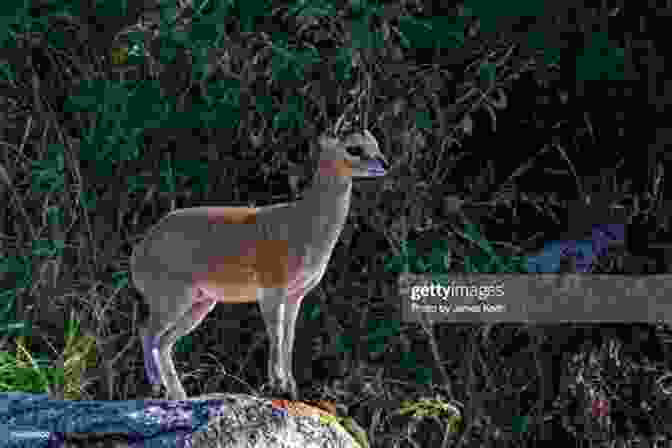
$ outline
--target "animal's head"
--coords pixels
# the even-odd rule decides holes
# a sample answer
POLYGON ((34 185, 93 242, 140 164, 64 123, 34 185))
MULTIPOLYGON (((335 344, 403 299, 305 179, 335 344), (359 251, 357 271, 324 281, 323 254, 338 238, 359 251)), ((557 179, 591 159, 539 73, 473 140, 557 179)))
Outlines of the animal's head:
POLYGON ((329 136, 325 134, 320 137, 319 142, 321 151, 320 156, 320 170, 327 171, 333 170, 334 174, 353 177, 373 177, 384 176, 387 172, 389 165, 382 153, 375 138, 368 130, 349 133, 341 137, 329 136))

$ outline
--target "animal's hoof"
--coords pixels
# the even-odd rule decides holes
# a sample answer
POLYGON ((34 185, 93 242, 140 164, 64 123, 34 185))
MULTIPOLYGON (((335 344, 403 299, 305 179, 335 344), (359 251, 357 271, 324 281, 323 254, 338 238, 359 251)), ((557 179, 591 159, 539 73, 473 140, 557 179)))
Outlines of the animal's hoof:
POLYGON ((165 393, 162 386, 158 384, 154 384, 152 385, 151 394, 151 398, 154 399, 165 399, 165 393))
POLYGON ((270 382, 266 382, 260 389, 261 395, 272 398, 277 399, 282 399, 290 401, 298 401, 299 397, 298 391, 291 388, 284 388, 280 386, 276 383, 270 382))
POLYGON ((155 345, 152 337, 146 335, 143 339, 143 351, 145 371, 149 381, 151 384, 156 385, 161 384, 158 366, 158 349, 155 345))

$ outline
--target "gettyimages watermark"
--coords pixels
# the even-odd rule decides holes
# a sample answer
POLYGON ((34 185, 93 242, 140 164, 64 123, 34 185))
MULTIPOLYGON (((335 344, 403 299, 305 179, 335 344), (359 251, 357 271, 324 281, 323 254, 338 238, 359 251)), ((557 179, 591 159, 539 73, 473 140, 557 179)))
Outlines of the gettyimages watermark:
POLYGON ((504 295, 503 284, 477 286, 473 285, 453 284, 443 284, 431 283, 430 285, 418 286, 411 286, 411 309, 413 312, 450 313, 481 313, 500 312, 504 311, 504 304, 487 301, 491 297, 500 297, 504 295), (460 304, 450 300, 453 298, 475 298, 477 303, 469 304, 460 304), (439 297, 440 303, 423 303, 424 299, 429 297, 439 297))
POLYGON ((436 322, 547 323, 580 322, 644 322, 655 323, 672 321, 672 296, 666 293, 672 286, 672 275, 633 276, 573 274, 405 274, 399 276, 399 292, 402 308, 402 319, 408 322, 419 322, 429 318, 436 322))

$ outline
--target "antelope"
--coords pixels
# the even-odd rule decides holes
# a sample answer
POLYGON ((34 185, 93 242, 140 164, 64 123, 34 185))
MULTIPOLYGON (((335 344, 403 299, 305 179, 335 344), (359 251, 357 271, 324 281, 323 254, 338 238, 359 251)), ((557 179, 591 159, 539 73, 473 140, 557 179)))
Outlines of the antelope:
POLYGON ((168 399, 181 400, 188 399, 171 358, 172 348, 178 339, 194 330, 218 302, 233 303, 259 303, 270 343, 268 363, 268 382, 262 387, 262 391, 296 400, 299 394, 292 372, 292 356, 296 322, 301 301, 321 281, 348 214, 353 178, 384 176, 389 167, 373 135, 367 129, 352 131, 346 136, 323 134, 317 139, 320 150, 317 173, 311 185, 298 201, 259 207, 199 207, 179 209, 164 216, 133 249, 130 262, 132 282, 150 306, 149 318, 139 329, 143 350, 145 371, 149 381, 156 387, 164 385, 168 399))

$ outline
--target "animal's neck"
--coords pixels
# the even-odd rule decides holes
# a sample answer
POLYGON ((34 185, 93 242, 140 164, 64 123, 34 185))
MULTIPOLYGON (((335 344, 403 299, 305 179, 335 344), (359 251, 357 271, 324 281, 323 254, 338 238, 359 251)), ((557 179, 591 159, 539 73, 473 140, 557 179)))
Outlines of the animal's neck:
POLYGON ((334 166, 326 162, 321 162, 313 180, 312 184, 305 193, 305 199, 322 197, 332 199, 349 201, 352 184, 352 178, 348 175, 341 175, 334 166))
POLYGON ((352 185, 352 180, 350 176, 337 175, 321 167, 317 172, 311 186, 305 191, 303 199, 297 202, 299 220, 303 221, 299 227, 303 233, 303 238, 308 238, 313 242, 310 247, 315 248, 319 254, 329 255, 337 240, 346 221, 349 210, 352 185))

